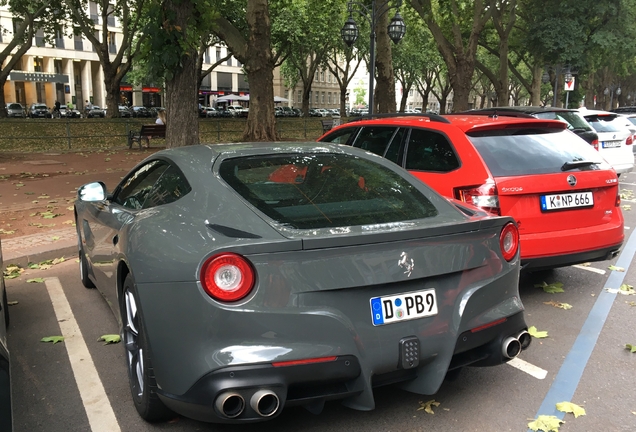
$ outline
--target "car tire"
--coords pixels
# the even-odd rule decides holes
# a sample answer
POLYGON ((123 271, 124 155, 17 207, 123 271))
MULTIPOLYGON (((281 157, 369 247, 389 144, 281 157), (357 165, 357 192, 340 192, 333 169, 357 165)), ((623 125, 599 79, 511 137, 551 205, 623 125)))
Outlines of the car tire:
POLYGON ((80 278, 82 283, 85 288, 90 289, 96 288, 95 286, 88 276, 89 272, 89 267, 87 259, 83 250, 80 245, 79 252, 79 262, 80 278))
POLYGON ((120 298, 120 310, 122 325, 122 339, 126 351, 125 355, 131 393, 135 407, 140 416, 145 420, 151 422, 163 421, 173 417, 174 413, 165 406, 158 396, 157 391, 157 386, 151 361, 151 357, 145 332, 143 319, 139 307, 139 303, 132 274, 128 274, 124 282, 122 294, 120 298))

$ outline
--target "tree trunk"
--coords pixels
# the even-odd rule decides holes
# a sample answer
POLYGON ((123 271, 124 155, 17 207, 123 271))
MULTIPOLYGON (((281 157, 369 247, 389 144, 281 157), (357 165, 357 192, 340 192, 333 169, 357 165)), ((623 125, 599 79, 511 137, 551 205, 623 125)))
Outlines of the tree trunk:
POLYGON ((106 90, 106 105, 107 109, 106 114, 106 118, 120 118, 119 106, 120 98, 120 81, 116 82, 116 71, 109 68, 103 68, 104 74, 104 79, 106 90))
POLYGON ((6 77, 1 79, 0 80, 0 118, 7 118, 8 112, 7 114, 6 105, 4 91, 3 91, 6 81, 6 77))
MULTIPOLYGON (((376 40, 377 50, 376 63, 377 81, 375 93, 375 105, 379 108, 373 112, 381 113, 394 113, 396 110, 396 104, 395 81, 392 60, 392 53, 391 40, 388 35, 388 12, 382 15, 377 21, 376 28, 376 40)), ((381 0, 374 0, 376 3, 376 10, 381 6, 381 0)))
POLYGON ((499 61, 499 86, 497 86, 497 92, 498 106, 506 107, 509 106, 510 93, 509 90, 508 63, 508 58, 509 50, 508 41, 500 38, 499 49, 500 54, 499 61))
POLYGON ((305 83, 303 83, 302 98, 302 106, 303 114, 304 118, 309 116, 310 99, 310 95, 311 89, 310 85, 305 85, 305 83))
MULTIPOLYGON (((171 148, 199 144, 199 126, 197 97, 198 87, 197 50, 194 46, 189 48, 183 48, 181 60, 181 69, 175 72, 172 78, 165 81, 166 93, 166 147, 171 148)), ((174 25, 187 30, 188 19, 196 12, 192 0, 167 0, 165 8, 174 14, 174 25)))
POLYGON ((474 60, 470 60, 466 58, 458 58, 456 64, 455 73, 449 72, 450 83, 453 90, 453 112, 459 112, 468 110, 468 102, 472 86, 472 82, 471 82, 474 71, 474 60))
POLYGON ((532 69, 532 79, 530 93, 530 106, 541 106, 541 90, 543 70, 542 66, 538 64, 535 64, 532 69))
POLYGON ((271 45, 271 28, 268 7, 268 0, 250 0, 247 5, 247 20, 250 33, 247 45, 247 51, 244 66, 250 86, 250 99, 252 102, 243 136, 244 141, 275 141, 277 137, 274 109, 273 73, 274 67, 271 45))
POLYGON ((585 93, 585 107, 588 109, 595 109, 594 96, 595 98, 594 83, 594 74, 589 72, 585 87, 586 88, 585 93))

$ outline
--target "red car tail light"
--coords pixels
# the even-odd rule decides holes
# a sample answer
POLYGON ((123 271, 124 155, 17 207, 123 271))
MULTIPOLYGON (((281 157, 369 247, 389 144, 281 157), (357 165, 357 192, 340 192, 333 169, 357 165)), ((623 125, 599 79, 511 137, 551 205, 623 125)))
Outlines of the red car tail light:
POLYGON ((615 207, 620 207, 621 203, 621 198, 620 193, 621 192, 617 191, 615 203, 615 207))
POLYGON ((594 149, 598 151, 599 149, 599 143, 598 139, 594 139, 591 143, 591 145, 592 145, 594 149))
POLYGON ((627 139, 626 141, 626 145, 632 145, 634 140, 634 135, 630 135, 627 139))
POLYGON ((238 301, 248 295, 254 287, 255 277, 253 268, 249 262, 242 256, 232 253, 223 253, 209 258, 204 264, 201 269, 200 278, 203 288, 210 296, 219 301, 228 302, 238 301))
POLYGON ((480 186, 461 188, 456 190, 457 199, 468 203, 480 208, 492 214, 500 215, 499 200, 496 185, 490 181, 480 186))
POLYGON ((517 227, 513 223, 509 223, 504 226, 501 232, 500 237, 500 245, 503 257, 507 261, 511 261, 516 255, 518 250, 519 244, 519 233, 517 227))

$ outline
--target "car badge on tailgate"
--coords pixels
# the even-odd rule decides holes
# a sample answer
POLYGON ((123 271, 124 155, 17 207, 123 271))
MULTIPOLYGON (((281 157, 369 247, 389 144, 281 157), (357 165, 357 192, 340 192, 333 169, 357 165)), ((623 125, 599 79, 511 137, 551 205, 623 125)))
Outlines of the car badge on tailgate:
POLYGON ((402 252, 400 258, 398 262, 398 266, 404 269, 405 269, 404 274, 406 274, 408 278, 409 277, 410 277, 412 272, 414 268, 414 263, 413 259, 409 258, 407 253, 406 252, 402 252))
POLYGON ((574 175, 570 175, 567 177, 567 181, 569 185, 573 187, 577 184, 577 180, 575 176, 574 175))

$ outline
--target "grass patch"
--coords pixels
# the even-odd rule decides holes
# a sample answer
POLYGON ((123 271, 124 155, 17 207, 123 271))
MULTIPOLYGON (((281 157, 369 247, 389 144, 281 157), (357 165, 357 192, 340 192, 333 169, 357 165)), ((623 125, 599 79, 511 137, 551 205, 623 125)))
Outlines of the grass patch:
MULTIPOLYGON (((0 119, 0 152, 38 152, 118 148, 127 146, 128 131, 139 130, 143 124, 153 123, 154 119, 142 118, 112 119, 30 119, 0 119)), ((245 126, 246 119, 200 119, 199 124, 200 143, 236 142, 241 140, 245 126)), ((315 141, 322 134, 322 124, 319 118, 276 118, 276 125, 281 140, 315 141)))

